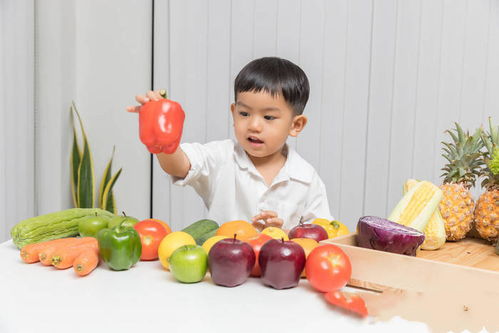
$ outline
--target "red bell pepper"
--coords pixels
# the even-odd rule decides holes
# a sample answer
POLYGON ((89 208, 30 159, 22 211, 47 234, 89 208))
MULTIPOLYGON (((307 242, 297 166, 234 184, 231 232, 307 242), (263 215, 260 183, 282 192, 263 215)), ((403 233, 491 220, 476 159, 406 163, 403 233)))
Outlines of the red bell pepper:
POLYGON ((156 154, 162 152, 168 154, 174 153, 179 145, 182 134, 185 114, 180 104, 174 101, 167 99, 165 90, 159 93, 166 98, 157 101, 150 101, 141 106, 139 113, 139 123, 140 139, 147 147, 151 153, 156 154))
POLYGON ((338 291, 332 291, 325 294, 326 300, 331 304, 356 314, 361 317, 365 317, 368 316, 368 311, 365 303, 362 297, 353 293, 338 291))

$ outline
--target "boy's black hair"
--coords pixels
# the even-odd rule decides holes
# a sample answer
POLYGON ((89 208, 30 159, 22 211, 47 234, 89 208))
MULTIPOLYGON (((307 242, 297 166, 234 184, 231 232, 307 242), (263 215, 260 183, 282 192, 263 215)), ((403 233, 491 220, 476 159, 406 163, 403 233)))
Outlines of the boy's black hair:
POLYGON ((290 61, 276 57, 264 57, 250 62, 240 71, 235 80, 234 89, 236 101, 238 93, 247 91, 256 92, 264 91, 274 96, 281 94, 286 102, 291 106, 297 116, 302 114, 309 97, 309 82, 307 77, 302 69, 290 61))

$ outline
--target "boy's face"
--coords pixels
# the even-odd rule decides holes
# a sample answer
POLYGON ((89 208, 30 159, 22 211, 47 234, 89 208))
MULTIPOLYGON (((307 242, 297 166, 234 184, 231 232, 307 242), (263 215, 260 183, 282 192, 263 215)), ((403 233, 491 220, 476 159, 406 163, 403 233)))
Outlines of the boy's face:
POLYGON ((231 105, 231 110, 234 122, 235 136, 239 143, 245 150, 248 154, 254 157, 266 157, 280 152, 285 143, 288 136, 297 136, 306 123, 306 118, 302 115, 296 116, 291 108, 281 94, 275 96, 263 91, 258 92, 242 92, 237 94, 236 103, 231 105))

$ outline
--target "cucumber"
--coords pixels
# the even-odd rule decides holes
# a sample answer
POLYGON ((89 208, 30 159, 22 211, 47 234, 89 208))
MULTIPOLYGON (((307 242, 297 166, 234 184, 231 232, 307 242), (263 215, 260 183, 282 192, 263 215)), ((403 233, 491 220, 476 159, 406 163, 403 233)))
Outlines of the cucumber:
POLYGON ((203 245, 206 240, 216 235, 218 228, 217 228, 202 235, 196 239, 195 239, 197 244, 199 245, 203 245))
POLYGON ((204 242, 202 236, 206 234, 217 230, 219 227, 218 223, 212 220, 208 219, 204 219, 197 221, 181 230, 191 235, 195 240, 198 245, 202 245, 201 241, 204 242))
POLYGON ((90 215, 96 215, 112 217, 113 213, 97 208, 74 208, 42 215, 29 218, 19 222, 10 231, 14 243, 19 249, 28 244, 61 238, 75 236, 79 235, 79 221, 84 218, 90 215))

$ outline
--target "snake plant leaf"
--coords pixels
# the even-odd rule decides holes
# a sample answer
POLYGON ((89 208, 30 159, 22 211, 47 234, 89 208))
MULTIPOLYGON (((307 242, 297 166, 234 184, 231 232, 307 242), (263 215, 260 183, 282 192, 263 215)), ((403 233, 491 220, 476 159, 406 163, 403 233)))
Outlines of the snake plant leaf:
POLYGON ((100 208, 101 206, 104 210, 103 198, 104 190, 106 185, 109 181, 111 177, 112 167, 112 163, 114 156, 115 151, 115 147, 113 147, 112 155, 106 167, 103 175, 101 181, 99 188, 99 200, 98 202, 100 208))
POLYGON ((77 183, 78 185, 78 171, 81 159, 82 154, 79 146, 77 136, 76 129, 74 125, 74 119, 73 115, 74 111, 74 104, 72 104, 70 109, 73 127, 73 144, 72 148, 70 165, 71 169, 71 189, 74 207, 78 207, 77 183))
POLYGON ((83 150, 78 170, 77 193, 77 207, 82 208, 93 208, 95 201, 94 178, 94 172, 93 161, 91 151, 88 142, 87 138, 81 118, 73 102, 73 108, 78 118, 80 125, 82 135, 83 139, 83 150))
POLYGON ((102 204, 101 208, 115 214, 117 213, 117 211, 114 198, 112 191, 112 189, 115 183, 120 175, 122 171, 121 167, 111 178, 107 183, 105 186, 103 195, 102 204))

